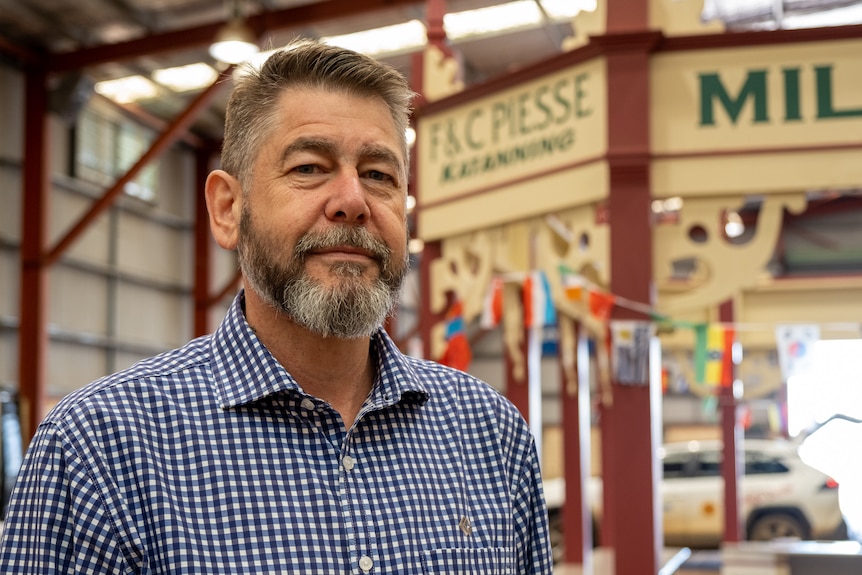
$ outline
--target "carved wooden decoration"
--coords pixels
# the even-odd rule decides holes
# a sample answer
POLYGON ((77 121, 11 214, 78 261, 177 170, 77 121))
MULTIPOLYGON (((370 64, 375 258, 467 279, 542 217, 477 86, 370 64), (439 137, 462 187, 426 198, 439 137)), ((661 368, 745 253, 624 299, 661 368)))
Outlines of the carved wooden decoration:
POLYGON ((661 312, 672 316, 681 312, 708 308, 719 304, 745 289, 754 286, 763 276, 767 264, 772 255, 781 230, 783 211, 800 212, 807 206, 804 193, 765 195, 760 206, 755 233, 747 242, 740 244, 731 243, 724 234, 722 214, 726 211, 741 208, 745 198, 741 196, 730 196, 703 198, 687 197, 680 211, 678 223, 657 225, 653 234, 653 273, 658 289, 658 307, 661 312), (688 260, 694 264, 694 270, 684 282, 673 278, 674 263, 688 260))

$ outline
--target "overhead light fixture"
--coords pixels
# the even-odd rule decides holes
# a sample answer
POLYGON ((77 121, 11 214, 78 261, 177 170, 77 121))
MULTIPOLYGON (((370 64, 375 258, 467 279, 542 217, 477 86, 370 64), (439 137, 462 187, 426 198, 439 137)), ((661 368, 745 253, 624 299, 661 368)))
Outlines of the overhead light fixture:
POLYGON ((477 36, 488 35, 504 31, 539 26, 542 22, 542 13, 535 1, 525 0, 519 0, 483 8, 444 14, 444 27, 448 38, 454 41, 477 36))
POLYGON ((210 85, 215 82, 219 75, 217 71, 206 63, 199 62, 192 64, 155 70, 152 74, 153 79, 159 84, 167 87, 176 92, 184 92, 194 90, 198 90, 210 85))
POLYGON ((97 83, 94 88, 96 92, 118 103, 125 104, 144 99, 153 98, 157 96, 159 92, 158 87, 148 79, 139 75, 126 77, 112 80, 101 81, 97 83))
POLYGON ((213 43, 209 48, 210 55, 217 60, 229 64, 239 64, 247 61, 259 52, 259 48, 257 44, 257 39, 253 31, 248 27, 243 18, 241 7, 241 0, 231 0, 231 15, 229 21, 219 30, 213 43))
POLYGON ((427 35, 425 24, 415 19, 406 22, 343 35, 324 37, 320 40, 328 44, 354 50, 371 56, 392 55, 416 50, 422 48, 427 42, 427 35))

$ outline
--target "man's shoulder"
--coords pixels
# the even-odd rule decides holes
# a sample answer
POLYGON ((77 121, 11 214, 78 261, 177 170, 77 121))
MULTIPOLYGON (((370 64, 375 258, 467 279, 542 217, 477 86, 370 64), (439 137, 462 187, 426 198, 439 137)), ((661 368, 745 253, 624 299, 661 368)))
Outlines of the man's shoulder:
POLYGON ((87 384, 63 397, 45 418, 46 423, 57 423, 66 419, 72 411, 86 411, 101 405, 110 406, 112 410, 133 409, 137 402, 124 400, 135 397, 141 398, 156 393, 185 393, 182 388, 201 387, 206 378, 203 370, 207 370, 211 359, 210 342, 211 336, 204 336, 192 340, 182 347, 168 351, 143 359, 128 367, 87 384))
POLYGON ((515 412, 517 411, 505 396, 496 388, 489 383, 475 376, 463 371, 429 360, 409 356, 405 356, 406 360, 419 379, 428 385, 431 396, 435 393, 443 395, 448 399, 456 399, 462 403, 466 401, 476 406, 515 412))

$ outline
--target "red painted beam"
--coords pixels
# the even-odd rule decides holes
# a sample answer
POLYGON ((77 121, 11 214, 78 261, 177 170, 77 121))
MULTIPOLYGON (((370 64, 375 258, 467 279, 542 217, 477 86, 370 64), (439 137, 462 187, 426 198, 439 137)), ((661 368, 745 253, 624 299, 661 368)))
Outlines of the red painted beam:
MULTIPOLYGON (((147 55, 188 50, 208 45, 225 22, 209 24, 151 35, 119 43, 94 46, 71 52, 53 54, 46 60, 50 72, 63 72, 111 62, 119 62, 147 55)), ((327 0, 320 2, 252 15, 246 19, 247 24, 259 36, 271 31, 303 27, 318 22, 343 18, 400 6, 422 4, 420 0, 327 0)))
MULTIPOLYGON (((662 35, 648 30, 644 16, 648 0, 609 0, 608 34, 592 39, 606 56, 607 92, 610 240, 610 292, 634 301, 652 302, 652 246, 650 174, 650 97, 650 56, 662 35)), ((655 462, 658 440, 654 418, 661 412, 653 403, 652 382, 647 380, 634 385, 624 385, 612 380, 612 405, 604 406, 602 431, 605 502, 611 507, 603 512, 603 520, 611 520, 616 575, 638 575, 657 572, 660 566, 662 541, 660 510, 656 504, 660 476, 655 462)), ((640 314, 617 307, 612 316, 616 319, 649 319, 640 314)))
POLYGON ((194 287, 193 291, 194 305, 193 331, 195 337, 209 333, 208 317, 210 308, 209 295, 209 290, 211 270, 211 241, 208 212, 204 195, 205 183, 211 167, 213 156, 213 150, 206 148, 196 150, 195 181, 194 263, 194 287))
MULTIPOLYGON (((744 537, 741 520, 740 505, 740 493, 739 486, 741 479, 741 468, 739 446, 742 442, 742 431, 737 419, 737 402, 731 385, 721 385, 718 390, 723 444, 723 456, 721 468, 724 486, 724 542, 732 543, 741 541, 744 537)), ((734 315, 734 307, 731 299, 719 305, 719 321, 731 323, 735 320, 734 315)))
POLYGON ((48 101, 46 75, 43 70, 30 69, 25 72, 24 145, 22 217, 20 300, 18 382, 23 442, 28 443, 44 415, 44 392, 46 384, 47 322, 47 267, 41 255, 47 235, 47 220, 49 193, 48 163, 47 106, 48 101))

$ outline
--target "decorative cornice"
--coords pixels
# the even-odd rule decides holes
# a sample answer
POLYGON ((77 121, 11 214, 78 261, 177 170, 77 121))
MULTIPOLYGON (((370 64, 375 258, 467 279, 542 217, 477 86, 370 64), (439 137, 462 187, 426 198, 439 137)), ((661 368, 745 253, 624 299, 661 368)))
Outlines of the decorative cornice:
POLYGON ((656 48, 656 52, 680 51, 729 48, 751 46, 776 45, 794 43, 862 39, 862 25, 853 25, 822 28, 766 31, 752 31, 730 32, 719 34, 693 35, 689 36, 664 37, 656 48))

